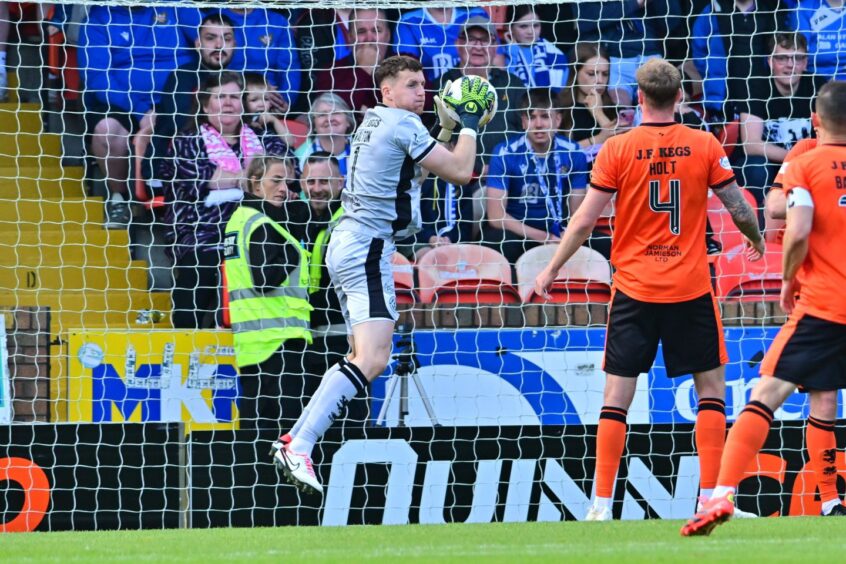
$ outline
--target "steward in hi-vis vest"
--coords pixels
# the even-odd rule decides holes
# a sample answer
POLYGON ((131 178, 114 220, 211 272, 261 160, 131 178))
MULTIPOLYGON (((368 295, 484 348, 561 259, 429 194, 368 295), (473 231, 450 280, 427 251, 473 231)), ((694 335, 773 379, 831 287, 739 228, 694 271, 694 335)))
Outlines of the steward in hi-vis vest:
POLYGON ((240 410, 241 428, 250 427, 250 419, 255 419, 258 427, 269 426, 277 429, 280 419, 289 421, 298 417, 302 410, 303 372, 302 353, 312 340, 310 327, 312 307, 308 301, 309 271, 309 253, 292 233, 284 203, 289 196, 285 179, 295 180, 291 163, 275 157, 261 157, 255 158, 248 171, 251 193, 247 193, 227 224, 224 237, 224 265, 229 303, 229 316, 234 338, 235 360, 239 369, 242 392, 240 410))
POLYGON ((240 367, 261 363, 268 359, 282 342, 291 339, 304 339, 311 342, 310 321, 311 306, 308 301, 308 253, 297 240, 278 224, 265 215, 243 204, 235 212, 227 225, 225 236, 225 265, 228 287, 231 325, 234 335, 236 364, 240 367), (298 256, 297 264, 279 285, 259 286, 254 280, 250 257, 250 240, 255 230, 266 225, 270 226, 290 245, 296 249, 298 256))

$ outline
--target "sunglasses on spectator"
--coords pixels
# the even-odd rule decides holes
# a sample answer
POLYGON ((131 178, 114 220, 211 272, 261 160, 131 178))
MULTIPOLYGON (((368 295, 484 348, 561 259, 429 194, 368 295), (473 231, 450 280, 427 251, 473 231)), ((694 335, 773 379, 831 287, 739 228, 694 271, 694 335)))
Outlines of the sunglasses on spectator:
POLYGON ((773 60, 778 63, 797 62, 803 62, 807 60, 808 56, 805 54, 780 54, 772 56, 773 60))

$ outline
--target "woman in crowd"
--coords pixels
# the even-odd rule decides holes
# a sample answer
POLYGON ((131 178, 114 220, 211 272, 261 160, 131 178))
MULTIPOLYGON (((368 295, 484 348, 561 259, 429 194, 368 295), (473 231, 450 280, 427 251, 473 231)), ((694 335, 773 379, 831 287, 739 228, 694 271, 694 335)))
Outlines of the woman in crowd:
POLYGON ((286 202, 297 199, 297 192, 290 188, 298 184, 293 159, 259 154, 252 160, 246 173, 245 193, 239 207, 227 223, 224 250, 226 278, 231 324, 234 334, 235 359, 238 367, 242 394, 239 406, 241 429, 290 427, 302 413, 305 381, 302 356, 310 340, 308 290, 307 256, 298 236, 291 229, 286 202), (260 329, 250 325, 258 319, 262 321, 260 329), (289 291, 285 296, 279 293, 281 287, 289 291))
POLYGON ((306 142, 298 148, 295 154, 299 160, 300 169, 304 166, 308 156, 315 152, 327 152, 336 157, 340 164, 342 176, 346 177, 347 171, 347 159, 350 153, 351 140, 350 135, 355 127, 355 121, 350 106, 339 96, 332 93, 324 93, 315 98, 309 114, 309 121, 311 134, 306 142))
POLYGON ((279 137, 270 134, 261 138, 243 122, 243 82, 240 75, 230 71, 211 75, 196 94, 198 109, 195 122, 175 138, 159 172, 166 185, 167 210, 165 219, 170 227, 168 234, 175 260, 176 283, 172 295, 174 328, 211 327, 215 325, 220 281, 222 230, 242 196, 241 187, 245 176, 244 171, 255 156, 266 154, 285 155, 289 149, 279 137))
POLYGON ((509 25, 505 34, 506 44, 499 48, 499 52, 504 58, 506 70, 510 73, 519 77, 528 88, 549 88, 557 94, 567 83, 569 67, 566 55, 551 42, 541 36, 541 22, 531 5, 524 4, 506 7, 505 20, 509 25))
POLYGON ((608 91, 608 84, 610 73, 610 60, 604 48, 596 44, 586 43, 575 46, 575 58, 568 82, 560 96, 563 113, 562 128, 566 136, 575 141, 590 155, 594 155, 605 141, 617 133, 621 128, 630 126, 634 111, 627 111, 620 117, 608 91))

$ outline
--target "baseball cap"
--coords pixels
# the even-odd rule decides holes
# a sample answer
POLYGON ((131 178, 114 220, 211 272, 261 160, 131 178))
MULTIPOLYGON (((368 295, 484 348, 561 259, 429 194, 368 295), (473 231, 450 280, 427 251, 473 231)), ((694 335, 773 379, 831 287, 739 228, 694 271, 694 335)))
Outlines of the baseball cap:
POLYGON ((462 28, 461 35, 466 37, 468 31, 473 28, 480 28, 487 32, 490 37, 496 37, 496 30, 494 24, 487 17, 476 15, 469 18, 464 24, 462 28))

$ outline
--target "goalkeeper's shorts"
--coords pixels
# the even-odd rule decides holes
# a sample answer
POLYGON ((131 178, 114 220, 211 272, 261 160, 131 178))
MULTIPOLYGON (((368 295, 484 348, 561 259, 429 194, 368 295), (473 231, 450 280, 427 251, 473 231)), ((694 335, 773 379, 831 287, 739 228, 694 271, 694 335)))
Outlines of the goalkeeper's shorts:
POLYGON ((341 305, 343 315, 349 333, 354 325, 368 321, 379 319, 387 319, 395 321, 399 318, 397 308, 392 266, 392 258, 396 248, 393 241, 373 237, 355 232, 336 230, 331 236, 326 259, 326 264, 341 305))

